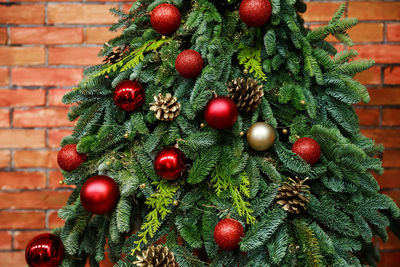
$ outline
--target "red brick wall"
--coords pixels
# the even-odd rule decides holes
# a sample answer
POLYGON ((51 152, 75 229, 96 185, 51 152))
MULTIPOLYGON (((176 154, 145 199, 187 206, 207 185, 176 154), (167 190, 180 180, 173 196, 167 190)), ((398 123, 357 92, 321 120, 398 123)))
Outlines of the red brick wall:
MULTIPOLYGON (((48 2, 41 0, 26 0, 22 2, 15 0, 0 0, 0 190, 0 266, 25 266, 23 251, 30 238, 37 234, 62 225, 56 214, 58 208, 63 205, 69 193, 69 189, 58 184, 61 177, 56 161, 57 148, 62 137, 70 133, 73 125, 66 118, 68 108, 59 103, 62 95, 76 84, 82 77, 82 67, 100 62, 96 55, 103 43, 115 35, 106 29, 115 19, 107 13, 110 7, 128 8, 130 3, 120 0, 109 0, 105 2, 98 0, 79 1, 75 0, 48 2)), ((356 107, 364 133, 387 146, 382 160, 386 169, 384 176, 378 178, 383 191, 400 202, 400 2, 369 2, 349 1, 347 16, 358 17, 361 23, 349 33, 356 43, 355 47, 363 58, 374 58, 378 64, 374 67, 356 77, 370 87, 371 104, 356 107)), ((328 21, 340 3, 335 1, 316 2, 312 1, 305 16, 310 25, 320 24, 328 21)), ((396 262, 400 261, 400 241, 392 237, 389 243, 380 245, 383 252, 383 258, 380 266, 396 266, 396 262)), ((338 49, 344 48, 338 43, 338 49)))

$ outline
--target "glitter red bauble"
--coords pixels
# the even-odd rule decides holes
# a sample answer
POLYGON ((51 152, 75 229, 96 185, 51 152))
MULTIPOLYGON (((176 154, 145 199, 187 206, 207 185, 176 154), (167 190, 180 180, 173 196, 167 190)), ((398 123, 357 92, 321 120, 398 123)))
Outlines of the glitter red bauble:
POLYGON ((64 255, 64 247, 62 242, 58 236, 49 233, 45 233, 36 236, 30 241, 26 247, 25 252, 25 257, 27 264, 31 267, 55 267, 59 265, 63 259, 64 255))
POLYGON ((84 208, 88 211, 95 214, 104 214, 110 212, 114 209, 118 202, 120 195, 119 189, 117 184, 112 178, 102 175, 94 176, 88 179, 84 184, 81 189, 80 194, 80 199, 84 208))
POLYGON ((156 156, 154 160, 154 168, 157 174, 162 178, 166 180, 174 180, 180 177, 185 170, 186 166, 186 157, 180 149, 173 147, 170 148, 166 148, 160 151, 156 156))
POLYGON ((69 144, 65 146, 59 151, 57 158, 57 161, 59 166, 62 170, 70 172, 78 168, 82 163, 86 161, 86 155, 77 152, 76 144, 69 144))
POLYGON ((306 137, 298 139, 293 145, 292 148, 292 152, 296 153, 297 154, 307 162, 312 165, 318 162, 320 157, 321 151, 320 146, 317 141, 311 138, 306 137))
POLYGON ((218 96, 209 101, 204 111, 204 117, 208 125, 213 128, 218 129, 227 129, 232 127, 235 123, 237 119, 238 115, 238 111, 235 102, 230 98, 222 96, 218 96))
POLYGON ((172 4, 165 3, 157 6, 151 13, 150 18, 150 22, 154 30, 155 30, 162 35, 170 35, 174 33, 179 27, 181 23, 181 15, 178 9, 172 4))
POLYGON ((194 50, 185 50, 180 53, 176 59, 175 65, 176 69, 180 75, 186 78, 195 78, 199 75, 201 74, 204 64, 202 56, 196 51, 194 50))
POLYGON ((217 223, 214 230, 214 239, 221 249, 226 250, 233 250, 238 248, 240 240, 244 235, 244 229, 241 223, 236 220, 230 218, 226 218, 217 223))
POLYGON ((143 105, 145 97, 145 93, 143 88, 140 83, 135 81, 126 80, 119 83, 115 89, 114 94, 114 101, 117 106, 121 109, 125 111, 133 111, 139 109, 143 105))
POLYGON ((241 19, 247 26, 252 27, 259 27, 267 23, 271 16, 272 9, 271 4, 268 0, 243 0, 240 5, 239 10, 239 14, 241 19))

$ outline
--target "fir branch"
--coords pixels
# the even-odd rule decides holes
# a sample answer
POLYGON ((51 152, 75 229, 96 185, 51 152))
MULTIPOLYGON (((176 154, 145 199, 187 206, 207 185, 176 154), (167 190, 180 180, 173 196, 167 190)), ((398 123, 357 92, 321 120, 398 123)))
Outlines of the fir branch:
POLYGON ((182 183, 172 184, 164 180, 160 181, 156 181, 151 184, 156 185, 157 189, 156 193, 152 194, 146 201, 145 204, 146 204, 153 209, 146 216, 146 222, 143 223, 141 227, 141 232, 137 235, 141 239, 134 241, 136 246, 131 252, 132 257, 136 251, 140 251, 140 247, 142 243, 147 244, 148 240, 148 235, 151 239, 161 226, 162 222, 171 211, 167 207, 172 204, 175 193, 177 192, 182 183))
POLYGON ((240 43, 238 48, 239 50, 237 58, 238 58, 240 64, 244 66, 249 72, 249 73, 253 73, 254 71, 254 76, 258 79, 264 81, 268 80, 266 75, 263 71, 262 69, 261 56, 261 48, 256 48, 250 47, 242 43, 240 43))

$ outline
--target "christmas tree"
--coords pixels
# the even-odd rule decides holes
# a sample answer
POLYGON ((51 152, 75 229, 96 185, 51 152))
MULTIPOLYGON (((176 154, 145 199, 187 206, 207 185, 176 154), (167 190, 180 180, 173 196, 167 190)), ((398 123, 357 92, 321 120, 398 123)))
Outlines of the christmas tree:
POLYGON ((127 13, 117 9, 110 10, 121 19, 110 30, 123 29, 122 34, 104 45, 101 55, 105 57, 104 64, 87 68, 84 81, 62 99, 65 104, 72 104, 68 119, 77 121, 73 134, 63 139, 58 159, 67 184, 77 185, 66 206, 59 211, 59 216, 66 221, 64 227, 55 231, 55 236, 46 237, 57 243, 57 257, 52 258, 54 266, 84 266, 88 258, 91 266, 98 266, 107 250, 111 259, 120 266, 349 266, 376 265, 380 254, 371 241, 374 236, 387 241, 387 227, 399 237, 400 210, 388 196, 379 193, 379 186, 372 173, 381 174, 383 170, 379 156, 383 148, 361 134, 358 119, 351 105, 370 101, 366 88, 352 77, 357 73, 366 70, 375 63, 371 60, 356 60, 357 52, 350 49, 339 52, 324 39, 330 34, 349 47, 353 43, 345 31, 356 25, 357 19, 342 18, 345 9, 342 5, 327 25, 311 30, 305 28, 301 15, 307 8, 301 0, 169 0, 137 0, 127 13))

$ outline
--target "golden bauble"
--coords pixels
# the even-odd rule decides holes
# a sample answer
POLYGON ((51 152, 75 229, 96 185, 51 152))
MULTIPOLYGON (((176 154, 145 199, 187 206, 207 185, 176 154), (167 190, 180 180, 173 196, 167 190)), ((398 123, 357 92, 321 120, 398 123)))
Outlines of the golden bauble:
POLYGON ((64 183, 64 180, 59 180, 59 183, 60 185, 64 185, 65 181, 64 183))
POLYGON ((146 188, 146 184, 145 183, 141 183, 143 184, 139 184, 141 185, 139 186, 141 189, 145 189, 146 188))
POLYGON ((173 203, 174 206, 178 206, 179 205, 179 201, 178 200, 174 200, 173 203))
POLYGON ((283 134, 287 134, 288 132, 288 130, 287 129, 283 129, 282 132, 283 134))
POLYGON ((250 127, 247 133, 247 139, 249 146, 253 149, 257 151, 264 151, 270 148, 274 143, 276 136, 274 129, 268 124, 264 122, 257 122, 250 127))
POLYGON ((307 103, 303 100, 301 100, 300 103, 301 105, 305 105, 307 103))

